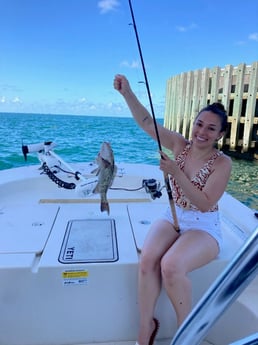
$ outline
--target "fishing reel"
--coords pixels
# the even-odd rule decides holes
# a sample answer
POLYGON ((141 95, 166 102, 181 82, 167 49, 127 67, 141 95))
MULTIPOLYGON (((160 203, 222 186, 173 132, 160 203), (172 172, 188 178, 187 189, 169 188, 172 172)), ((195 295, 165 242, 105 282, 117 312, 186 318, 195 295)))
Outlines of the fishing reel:
POLYGON ((142 182, 142 184, 145 189, 146 193, 150 193, 152 199, 160 198, 162 195, 160 185, 160 183, 156 183, 158 182, 154 179, 144 179, 142 182))

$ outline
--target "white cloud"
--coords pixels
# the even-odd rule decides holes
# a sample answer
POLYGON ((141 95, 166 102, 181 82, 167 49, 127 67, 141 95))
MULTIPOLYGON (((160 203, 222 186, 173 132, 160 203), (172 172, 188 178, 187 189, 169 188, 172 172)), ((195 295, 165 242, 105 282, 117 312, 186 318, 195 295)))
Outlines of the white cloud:
POLYGON ((107 105, 108 110, 109 109, 112 109, 113 107, 113 103, 111 102, 110 101, 107 105))
POLYGON ((83 97, 79 99, 79 103, 86 103, 87 101, 85 97, 83 97))
POLYGON ((240 46, 247 44, 246 43, 245 41, 244 41, 238 41, 234 44, 240 46))
POLYGON ((3 95, 0 99, 0 103, 6 103, 6 99, 3 95))
POLYGON ((19 97, 14 97, 16 98, 13 98, 11 102, 14 103, 22 103, 22 102, 19 97))
POLYGON ((126 67, 134 69, 138 69, 140 66, 139 62, 134 60, 134 62, 133 60, 130 64, 127 60, 123 60, 125 61, 122 61, 120 65, 126 67))
POLYGON ((196 29, 197 27, 198 26, 194 23, 191 24, 187 26, 176 26, 176 30, 180 32, 185 32, 196 29))
POLYGON ((247 37, 251 40, 253 40, 258 42, 258 32, 256 32, 251 34, 247 37))
POLYGON ((98 2, 98 6, 100 9, 100 13, 104 14, 110 11, 115 10, 118 6, 119 8, 120 4, 119 1, 115 0, 102 0, 98 2))

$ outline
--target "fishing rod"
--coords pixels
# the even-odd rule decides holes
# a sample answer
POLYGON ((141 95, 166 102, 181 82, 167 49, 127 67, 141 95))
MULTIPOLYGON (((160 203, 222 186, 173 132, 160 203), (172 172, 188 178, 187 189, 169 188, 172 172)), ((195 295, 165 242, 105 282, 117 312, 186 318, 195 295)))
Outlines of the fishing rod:
MULTIPOLYGON (((142 51, 141 47, 138 33, 136 23, 132 6, 131 0, 128 0, 132 19, 133 23, 132 23, 134 30, 136 38, 139 53, 142 67, 148 96, 153 120, 158 145, 160 152, 162 152, 162 148, 158 130, 157 122, 156 120, 152 99, 149 84, 147 75, 144 62, 142 51)), ((169 200, 170 206, 174 221, 174 226, 176 231, 179 232, 179 227, 175 206, 173 199, 172 192, 169 180, 168 174, 164 174, 164 180, 169 200)), ((161 158, 163 158, 162 156, 161 154, 161 158)))

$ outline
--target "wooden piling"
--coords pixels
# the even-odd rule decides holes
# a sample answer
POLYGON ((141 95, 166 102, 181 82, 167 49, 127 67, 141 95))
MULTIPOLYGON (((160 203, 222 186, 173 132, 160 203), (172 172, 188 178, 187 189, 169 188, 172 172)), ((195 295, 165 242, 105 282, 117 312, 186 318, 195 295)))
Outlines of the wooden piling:
POLYGON ((218 143, 220 148, 228 153, 241 158, 258 158, 258 60, 251 65, 247 65, 242 63, 235 67, 231 65, 226 65, 223 69, 217 66, 210 69, 206 68, 201 70, 191 71, 174 76, 169 79, 167 83, 166 94, 166 102, 164 122, 165 127, 182 133, 186 137, 190 139, 193 122, 199 111, 208 104, 215 102, 221 102, 227 110, 228 114, 228 118, 229 130, 226 137, 218 143))

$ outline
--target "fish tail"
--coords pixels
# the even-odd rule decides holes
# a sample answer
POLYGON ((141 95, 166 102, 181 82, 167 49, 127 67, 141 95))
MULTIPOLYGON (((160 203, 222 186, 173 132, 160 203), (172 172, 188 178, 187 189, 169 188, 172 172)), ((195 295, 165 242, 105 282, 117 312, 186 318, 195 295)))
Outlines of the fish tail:
POLYGON ((108 215, 110 213, 109 204, 107 201, 101 201, 101 206, 100 204, 101 208, 101 212, 107 211, 108 215))

